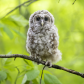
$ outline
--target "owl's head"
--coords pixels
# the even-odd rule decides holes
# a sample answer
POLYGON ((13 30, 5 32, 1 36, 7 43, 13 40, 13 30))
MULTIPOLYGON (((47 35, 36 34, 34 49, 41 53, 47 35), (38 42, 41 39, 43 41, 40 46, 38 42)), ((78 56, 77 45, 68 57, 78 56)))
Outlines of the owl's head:
POLYGON ((46 27, 50 25, 54 25, 54 19, 52 14, 46 10, 41 10, 37 11, 30 16, 29 20, 29 24, 30 28, 31 26, 40 27, 46 27))

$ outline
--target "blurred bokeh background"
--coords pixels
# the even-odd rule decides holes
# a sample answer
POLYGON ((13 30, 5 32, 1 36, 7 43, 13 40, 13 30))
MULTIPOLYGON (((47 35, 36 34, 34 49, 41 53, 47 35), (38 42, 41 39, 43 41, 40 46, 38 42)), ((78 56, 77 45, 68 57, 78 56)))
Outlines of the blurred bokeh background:
MULTIPOLYGON (((55 25, 57 26, 59 34, 59 48, 62 53, 62 60, 57 63, 57 65, 58 65, 74 70, 84 73, 84 0, 44 0, 38 0, 34 2, 29 5, 29 3, 26 3, 26 4, 19 7, 7 15, 5 15, 17 6, 25 2, 27 0, 0 0, 0 54, 20 54, 29 55, 26 50, 26 46, 25 48, 26 42, 26 35, 29 25, 28 21, 31 14, 38 10, 47 10, 50 12, 51 12, 55 19, 55 25), (73 3, 74 1, 74 5, 73 3)), ((43 65, 38 65, 33 62, 19 58, 16 58, 15 62, 13 58, 8 59, 6 58, 2 59, 1 57, 0 62, 0 74, 3 73, 4 73, 5 78, 3 78, 3 82, 1 79, 1 84, 14 84, 15 81, 16 83, 17 84, 24 84, 23 80, 24 78, 26 82, 25 73, 33 69, 37 70, 41 72, 43 65)), ((84 78, 82 78, 76 75, 60 70, 48 68, 46 68, 44 72, 47 73, 49 73, 57 77, 62 84, 84 84, 84 78)), ((38 83, 40 76, 40 75, 39 75, 33 80, 33 84, 40 84, 38 83)), ((45 83, 45 80, 43 84, 50 84, 52 83, 45 83)), ((29 81, 31 80, 26 80, 29 81)), ((55 83, 54 83, 53 84, 57 84, 55 83)), ((29 84, 28 82, 27 84, 29 84)))

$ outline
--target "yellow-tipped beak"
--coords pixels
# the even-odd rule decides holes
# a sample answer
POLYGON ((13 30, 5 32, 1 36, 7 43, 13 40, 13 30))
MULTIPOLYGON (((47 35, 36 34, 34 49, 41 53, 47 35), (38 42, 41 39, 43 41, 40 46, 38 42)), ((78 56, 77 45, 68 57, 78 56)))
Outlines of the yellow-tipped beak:
POLYGON ((41 23, 42 27, 44 23, 42 19, 41 23))

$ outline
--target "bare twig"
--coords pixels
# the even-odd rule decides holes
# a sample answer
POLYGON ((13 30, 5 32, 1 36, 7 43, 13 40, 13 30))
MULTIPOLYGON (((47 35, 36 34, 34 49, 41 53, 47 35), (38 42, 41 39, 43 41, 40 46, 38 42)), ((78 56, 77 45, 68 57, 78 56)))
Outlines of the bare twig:
POLYGON ((42 77, 43 73, 43 69, 44 70, 46 66, 45 64, 42 70, 41 76, 40 83, 41 84, 42 77))
MULTIPOLYGON (((38 63, 41 64, 45 65, 45 64, 46 62, 45 61, 41 61, 30 56, 18 54, 13 54, 9 55, 0 55, 0 58, 19 58, 17 57, 22 58, 33 61, 38 63)), ((68 69, 64 67, 57 65, 51 65, 53 66, 49 68, 53 68, 66 71, 67 72, 80 76, 83 78, 84 78, 84 74, 70 69, 68 69)), ((45 66, 49 66, 49 64, 48 64, 45 66)))
POLYGON ((26 6, 28 6, 35 1, 37 0, 29 0, 27 1, 26 1, 23 3, 17 6, 6 14, 6 15, 1 18, 1 19, 5 17, 12 12, 18 8, 26 4, 26 3, 30 3, 26 6))
POLYGON ((74 4, 76 0, 73 0, 75 1, 71 4, 73 5, 74 4))
POLYGON ((18 73, 15 80, 14 84, 16 84, 18 77, 19 73, 20 75, 20 71, 16 66, 15 68, 17 69, 18 73))

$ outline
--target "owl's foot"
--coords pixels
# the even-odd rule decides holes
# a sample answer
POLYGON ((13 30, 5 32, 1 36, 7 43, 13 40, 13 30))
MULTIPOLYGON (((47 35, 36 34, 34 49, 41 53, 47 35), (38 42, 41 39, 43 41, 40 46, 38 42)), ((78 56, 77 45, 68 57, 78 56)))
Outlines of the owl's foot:
POLYGON ((50 61, 46 61, 45 65, 48 65, 50 69, 52 67, 52 63, 50 61))

